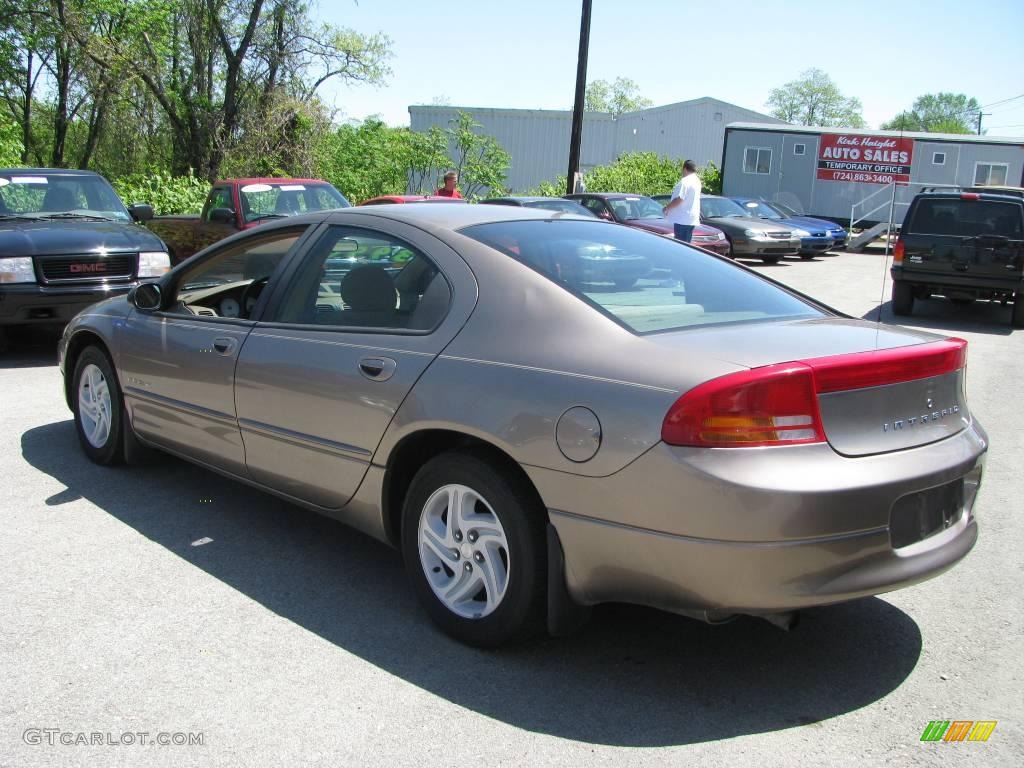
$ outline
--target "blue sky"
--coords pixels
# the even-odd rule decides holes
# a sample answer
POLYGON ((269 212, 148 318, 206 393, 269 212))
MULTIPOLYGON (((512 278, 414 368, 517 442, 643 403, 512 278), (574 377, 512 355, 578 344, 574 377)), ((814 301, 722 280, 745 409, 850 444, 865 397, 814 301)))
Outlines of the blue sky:
MULTIPOLYGON (((769 91, 814 66, 830 74, 845 95, 860 98, 870 128, 908 108, 918 94, 941 91, 964 92, 986 105, 983 125, 991 135, 1024 137, 1024 0, 891 0, 716 2, 709 0, 594 0, 587 80, 631 77, 657 106, 707 95, 763 112, 769 91)), ((440 98, 455 106, 570 109, 574 93, 581 0, 515 0, 503 2, 459 0, 321 0, 317 13, 323 20, 365 32, 385 32, 393 41, 392 75, 384 87, 331 85, 320 92, 342 118, 361 119, 376 113, 391 125, 408 124, 408 106, 440 98)))

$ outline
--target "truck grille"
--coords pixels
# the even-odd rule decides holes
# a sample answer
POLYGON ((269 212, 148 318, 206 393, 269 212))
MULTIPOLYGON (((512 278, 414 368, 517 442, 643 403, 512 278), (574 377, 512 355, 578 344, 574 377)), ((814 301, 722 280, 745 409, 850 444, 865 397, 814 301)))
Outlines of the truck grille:
POLYGON ((91 283, 115 280, 130 280, 136 272, 137 254, 122 254, 102 256, 95 254, 84 254, 82 255, 38 258, 38 263, 42 279, 46 283, 77 282, 87 282, 91 283))

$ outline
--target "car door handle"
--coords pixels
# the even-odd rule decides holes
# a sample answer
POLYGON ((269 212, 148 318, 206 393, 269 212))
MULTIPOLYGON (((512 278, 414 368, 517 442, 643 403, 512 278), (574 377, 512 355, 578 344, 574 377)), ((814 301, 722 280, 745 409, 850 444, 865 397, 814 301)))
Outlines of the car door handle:
POLYGON ((219 337, 214 339, 213 344, 214 349, 219 353, 223 355, 231 355, 236 345, 236 340, 229 337, 219 337))
POLYGON ((390 358, 384 357, 370 357, 359 360, 359 369, 361 374, 368 379, 376 381, 385 381, 391 378, 395 371, 397 366, 396 361, 390 358))

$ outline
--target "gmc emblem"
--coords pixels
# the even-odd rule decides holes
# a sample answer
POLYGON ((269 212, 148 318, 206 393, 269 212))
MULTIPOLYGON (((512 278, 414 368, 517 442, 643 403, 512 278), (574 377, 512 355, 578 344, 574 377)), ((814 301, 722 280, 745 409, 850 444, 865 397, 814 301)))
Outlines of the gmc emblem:
POLYGON ((94 273, 105 272, 107 265, 104 263, 95 263, 91 264, 70 264, 70 273, 94 273))

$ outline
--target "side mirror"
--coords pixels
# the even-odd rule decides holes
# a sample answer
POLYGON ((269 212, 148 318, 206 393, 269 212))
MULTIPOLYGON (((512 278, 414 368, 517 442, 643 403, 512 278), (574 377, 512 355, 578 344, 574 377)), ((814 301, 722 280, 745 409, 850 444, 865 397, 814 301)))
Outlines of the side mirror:
POLYGON ((162 292, 159 283, 142 283, 131 290, 128 295, 128 300, 132 305, 141 310, 150 311, 155 310, 160 308, 162 299, 162 292))
POLYGON ((235 213, 231 208, 213 208, 209 214, 209 219, 211 222, 215 222, 227 224, 231 224, 235 223, 235 213))
POLYGON ((154 219, 154 209, 150 204, 142 203, 136 203, 128 207, 128 211, 134 221, 139 222, 148 221, 154 219))

